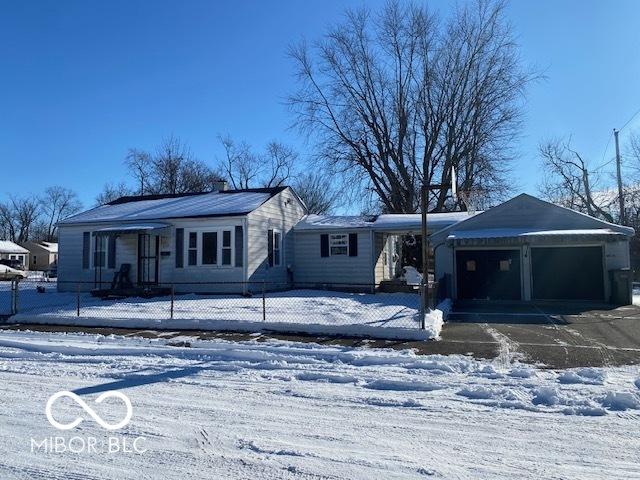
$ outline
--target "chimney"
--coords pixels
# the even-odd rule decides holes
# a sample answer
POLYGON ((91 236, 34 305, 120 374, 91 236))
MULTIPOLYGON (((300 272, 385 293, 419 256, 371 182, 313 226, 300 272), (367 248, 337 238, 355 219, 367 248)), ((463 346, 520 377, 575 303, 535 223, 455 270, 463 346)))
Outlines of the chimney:
POLYGON ((228 190, 228 184, 226 180, 218 179, 213 184, 213 190, 216 191, 224 191, 228 190))

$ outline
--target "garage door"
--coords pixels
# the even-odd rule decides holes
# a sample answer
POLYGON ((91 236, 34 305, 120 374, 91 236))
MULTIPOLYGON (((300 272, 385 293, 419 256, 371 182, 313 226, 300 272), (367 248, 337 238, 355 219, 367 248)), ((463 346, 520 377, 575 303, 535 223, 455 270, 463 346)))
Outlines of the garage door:
POLYGON ((537 247, 531 249, 533 299, 585 300, 604 301, 604 289, 602 247, 537 247))
POLYGON ((457 298, 462 299, 480 299, 517 300, 521 299, 521 283, 520 250, 458 250, 456 254, 457 298))

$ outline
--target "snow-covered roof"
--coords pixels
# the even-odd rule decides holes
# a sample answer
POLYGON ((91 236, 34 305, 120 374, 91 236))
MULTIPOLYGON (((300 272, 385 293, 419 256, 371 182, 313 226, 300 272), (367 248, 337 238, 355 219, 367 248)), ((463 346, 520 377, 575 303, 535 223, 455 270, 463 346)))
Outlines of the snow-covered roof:
POLYGON ((564 230, 540 230, 521 228, 500 228, 498 229, 483 229, 473 230, 453 231, 448 235, 447 240, 477 239, 490 238, 511 238, 541 236, 619 236, 623 237, 624 234, 607 228, 603 229, 586 229, 564 230))
POLYGON ((49 251, 51 253, 58 253, 58 243, 50 242, 46 242, 42 241, 44 242, 39 242, 40 246, 45 249, 49 251))
POLYGON ((333 216, 310 214, 303 218, 294 228, 297 230, 325 230, 348 229, 352 229, 371 228, 373 217, 357 216, 333 216))
POLYGON ((211 217, 223 216, 246 215, 288 187, 220 191, 198 194, 146 196, 134 197, 126 197, 67 218, 60 225, 90 223, 111 222, 121 222, 176 218, 211 217))
MULTIPOLYGON (((420 230, 422 223, 421 214, 383 214, 378 217, 374 223, 374 230, 420 230)), ((427 216, 427 223, 429 231, 436 231, 454 224, 466 219, 476 214, 469 212, 448 212, 444 213, 429 213, 427 216)))
POLYGON ((448 239, 452 234, 456 239, 469 238, 486 238, 493 231, 493 238, 510 237, 521 235, 571 235, 575 237, 579 235, 608 235, 619 234, 629 237, 635 234, 634 229, 630 227, 614 224, 562 206, 554 204, 523 193, 505 202, 458 223, 444 228, 433 235, 433 241, 438 242, 448 239), (492 229, 491 226, 497 224, 505 227, 492 229), (516 232, 513 234, 505 235, 509 232, 516 232), (576 228, 566 228, 572 226, 576 228))
POLYGON ((0 253, 9 254, 25 254, 29 253, 29 251, 13 242, 4 240, 0 240, 0 253))
MULTIPOLYGON (((295 230, 304 231, 319 231, 365 229, 377 231, 417 231, 421 229, 421 214, 384 214, 377 216, 343 216, 309 215, 304 218, 295 226, 295 230)), ((466 212, 450 212, 448 213, 429 213, 427 220, 428 230, 436 231, 468 218, 473 214, 466 212)))

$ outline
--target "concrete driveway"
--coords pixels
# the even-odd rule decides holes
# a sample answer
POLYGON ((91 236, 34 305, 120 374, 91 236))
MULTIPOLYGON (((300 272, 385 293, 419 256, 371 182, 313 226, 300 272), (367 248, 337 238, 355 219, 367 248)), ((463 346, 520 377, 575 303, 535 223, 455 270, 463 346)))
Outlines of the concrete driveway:
POLYGON ((613 307, 609 305, 558 303, 545 302, 526 304, 504 303, 460 302, 455 305, 448 322, 443 329, 441 343, 451 345, 465 343, 467 351, 477 357, 497 358, 501 361, 509 362, 517 358, 527 362, 539 363, 556 368, 587 366, 607 366, 640 363, 640 308, 636 306, 613 307))

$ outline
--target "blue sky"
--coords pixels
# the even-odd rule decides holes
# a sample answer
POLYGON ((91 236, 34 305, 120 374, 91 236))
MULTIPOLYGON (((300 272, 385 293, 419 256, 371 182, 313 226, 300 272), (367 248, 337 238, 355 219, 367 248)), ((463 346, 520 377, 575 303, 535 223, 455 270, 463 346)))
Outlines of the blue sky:
MULTIPOLYGON (((282 101, 295 85, 291 64, 285 54, 288 44, 303 37, 317 38, 327 25, 338 20, 345 7, 361 5, 360 1, 173 1, 50 1, 36 2, 2 2, 0 18, 0 155, 5 179, 0 190, 0 200, 10 193, 37 193, 53 183, 76 189, 84 203, 89 206, 104 183, 126 178, 122 162, 128 147, 151 149, 164 137, 174 133, 190 145, 196 156, 211 163, 222 154, 216 135, 228 133, 259 147, 276 138, 297 146, 303 153, 312 151, 290 127, 291 118, 282 101)), ((526 115, 522 136, 517 146, 516 181, 519 190, 535 193, 540 171, 536 148, 541 139, 572 134, 574 148, 581 150, 594 168, 600 164, 612 128, 624 124, 640 107, 640 2, 633 0, 615 2, 539 0, 510 2, 507 13, 516 33, 524 61, 543 71, 547 77, 530 87, 526 104, 526 115)), ((453 7, 453 2, 437 1, 428 4, 444 12, 453 7)), ((640 115, 623 132, 620 140, 640 125, 640 115)), ((605 160, 614 152, 610 143, 605 160)))

